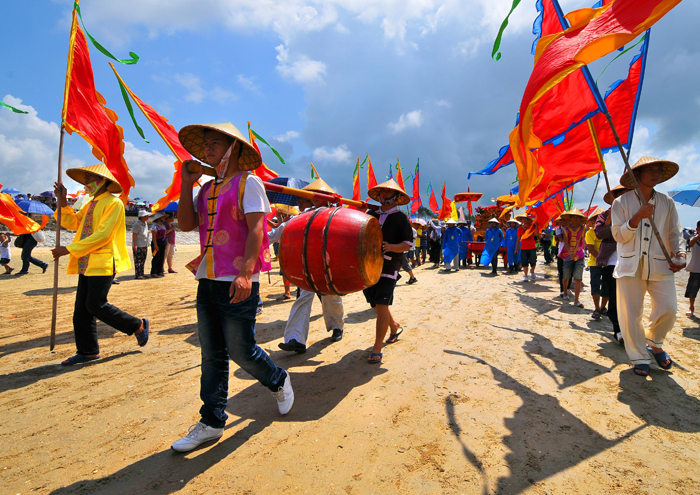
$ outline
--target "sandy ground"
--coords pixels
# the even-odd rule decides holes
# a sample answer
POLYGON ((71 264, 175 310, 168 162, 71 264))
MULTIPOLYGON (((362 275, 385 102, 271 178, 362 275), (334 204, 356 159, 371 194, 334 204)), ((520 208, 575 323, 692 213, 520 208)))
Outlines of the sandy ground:
MULTIPOLYGON (((0 493, 343 493, 544 493, 700 494, 700 383, 700 329, 697 321, 683 316, 687 308, 683 295, 687 273, 676 276, 681 310, 666 347, 678 364, 671 373, 654 369, 647 381, 633 375, 623 348, 612 341, 609 321, 590 321, 590 309, 580 310, 556 300, 555 268, 540 268, 547 278, 522 285, 519 275, 491 277, 483 267, 446 275, 425 267, 416 269, 417 285, 407 286, 405 276, 396 290, 393 311, 406 330, 398 343, 386 347, 382 365, 365 363, 374 334, 374 316, 360 293, 345 297, 346 331, 343 341, 332 345, 315 301, 308 353, 299 356, 278 350, 291 302, 272 301, 282 292, 279 275, 261 283, 265 309, 257 324, 258 342, 279 365, 290 370, 297 401, 289 415, 281 417, 271 394, 232 363, 227 427, 222 440, 182 456, 169 447, 198 421, 200 361, 194 304, 196 283, 182 266, 193 257, 197 246, 181 246, 175 257, 178 273, 159 280, 134 281, 133 271, 120 274, 109 299, 124 310, 152 320, 152 337, 147 347, 138 348, 134 339, 100 324, 101 361, 65 369, 57 363, 74 353, 71 319, 77 276, 60 275, 57 347, 52 354, 48 349, 51 308, 52 267, 44 276, 33 266, 25 277, 0 277, 0 493)), ((48 262, 48 248, 37 248, 34 254, 48 262)), ((19 250, 13 248, 13 264, 19 269, 19 250)), ((590 296, 586 292, 581 299, 591 308, 590 296)))

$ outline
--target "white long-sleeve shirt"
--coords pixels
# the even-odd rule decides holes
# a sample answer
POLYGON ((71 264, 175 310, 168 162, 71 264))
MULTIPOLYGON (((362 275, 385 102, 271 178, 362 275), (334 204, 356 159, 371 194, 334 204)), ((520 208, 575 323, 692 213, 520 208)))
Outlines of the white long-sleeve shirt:
MULTIPOLYGON (((642 202, 634 191, 630 191, 617 198, 613 203, 611 213, 612 217, 611 228, 612 234, 617 242, 618 261, 614 273, 614 278, 635 277, 641 261, 644 269, 640 276, 645 280, 659 280, 674 276, 656 237, 653 232, 649 219, 642 219, 637 228, 631 228, 629 221, 642 206, 642 202)), ((673 200, 668 196, 655 190, 649 203, 655 206, 653 218, 665 246, 671 256, 680 251, 680 244, 682 237, 682 226, 673 200)))

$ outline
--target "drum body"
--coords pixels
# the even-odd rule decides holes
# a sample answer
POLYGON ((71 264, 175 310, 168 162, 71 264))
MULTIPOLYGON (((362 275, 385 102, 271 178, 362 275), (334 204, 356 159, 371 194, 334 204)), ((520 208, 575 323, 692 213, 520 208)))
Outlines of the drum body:
POLYGON ((279 257, 281 269, 288 280, 302 289, 319 293, 342 295, 362 290, 377 283, 383 266, 382 245, 383 238, 378 219, 359 211, 341 207, 327 207, 306 212, 289 221, 285 226, 279 245, 279 257))

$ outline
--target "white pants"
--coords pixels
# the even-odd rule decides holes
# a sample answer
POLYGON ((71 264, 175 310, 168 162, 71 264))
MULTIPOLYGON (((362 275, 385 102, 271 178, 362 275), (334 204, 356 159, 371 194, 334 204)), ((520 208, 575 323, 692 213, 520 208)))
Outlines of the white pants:
MULTIPOLYGON (((300 294, 293 304, 290 313, 284 334, 284 341, 288 342, 293 339, 305 345, 308 340, 310 317, 313 302, 316 294, 312 292, 300 289, 300 294)), ((327 330, 340 329, 344 329, 344 308, 341 296, 333 295, 323 295, 321 298, 323 314, 327 330)))
POLYGON ((164 257, 169 264, 172 264, 172 262, 174 255, 175 249, 175 245, 173 244, 167 243, 166 245, 164 257))
POLYGON ((625 348, 632 364, 651 364, 653 359, 646 348, 647 344, 656 347, 662 347, 665 336, 673 327, 676 319, 677 307, 677 298, 674 278, 670 277, 657 281, 647 281, 637 277, 622 277, 617 280, 617 308, 619 323, 624 340, 625 348), (645 330, 643 322, 644 296, 648 292, 651 297, 651 303, 650 326, 645 330))

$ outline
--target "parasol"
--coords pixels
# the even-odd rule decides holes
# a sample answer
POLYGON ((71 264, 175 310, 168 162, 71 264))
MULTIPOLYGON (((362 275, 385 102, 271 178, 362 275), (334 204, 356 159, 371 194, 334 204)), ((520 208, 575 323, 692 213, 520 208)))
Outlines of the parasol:
POLYGON ((668 192, 669 195, 677 202, 681 204, 697 207, 700 207, 700 183, 692 183, 677 188, 668 192))
POLYGON ((54 211, 49 207, 44 204, 37 201, 25 200, 21 200, 16 202, 17 206, 26 213, 32 214, 53 215, 54 211))
POLYGON ((13 188, 6 188, 1 191, 2 193, 15 194, 19 194, 20 192, 20 190, 13 188))
MULTIPOLYGON (((268 199, 271 204, 283 204, 291 206, 298 206, 298 197, 282 193, 270 191, 266 191, 268 199)), ((298 189, 302 189, 309 183, 300 179, 294 178, 284 178, 278 177, 265 182, 280 185, 287 187, 298 189)))

